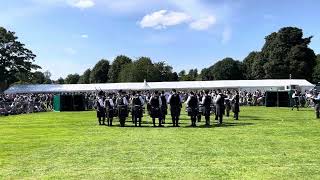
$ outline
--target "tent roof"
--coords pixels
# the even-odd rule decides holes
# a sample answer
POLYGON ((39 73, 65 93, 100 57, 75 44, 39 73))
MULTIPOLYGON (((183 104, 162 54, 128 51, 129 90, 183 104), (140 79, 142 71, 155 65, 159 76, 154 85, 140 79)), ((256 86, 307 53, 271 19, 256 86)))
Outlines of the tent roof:
POLYGON ((208 81, 191 81, 169 82, 155 82, 123 83, 116 83, 94 84, 67 84, 61 85, 57 84, 25 85, 15 85, 11 87, 5 91, 6 94, 19 93, 39 93, 50 92, 54 93, 59 92, 83 92, 101 90, 107 91, 124 90, 141 90, 164 89, 202 89, 225 88, 253 88, 282 87, 292 85, 297 85, 301 87, 309 88, 313 88, 315 86, 309 82, 305 80, 299 79, 274 79, 272 80, 230 80, 208 81))

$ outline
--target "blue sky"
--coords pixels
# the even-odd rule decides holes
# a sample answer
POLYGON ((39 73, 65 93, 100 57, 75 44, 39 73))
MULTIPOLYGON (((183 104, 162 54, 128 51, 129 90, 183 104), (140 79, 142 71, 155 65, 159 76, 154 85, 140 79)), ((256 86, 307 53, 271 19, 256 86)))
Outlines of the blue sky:
POLYGON ((267 0, 263 1, 255 0, 127 0, 11 0, 1 2, 0 11, 0 26, 16 32, 20 40, 37 55, 36 63, 43 67, 43 71, 48 70, 52 73, 53 80, 71 73, 82 73, 86 69, 92 67, 100 59, 104 58, 112 61, 115 56, 122 54, 135 58, 142 56, 149 56, 155 61, 164 61, 173 66, 175 71, 194 68, 202 69, 226 57, 231 57, 241 61, 249 52, 261 50, 264 41, 264 37, 272 32, 276 31, 285 26, 296 26, 303 29, 305 36, 314 35, 311 46, 316 53, 320 53, 320 26, 318 22, 320 1, 310 0, 267 0))

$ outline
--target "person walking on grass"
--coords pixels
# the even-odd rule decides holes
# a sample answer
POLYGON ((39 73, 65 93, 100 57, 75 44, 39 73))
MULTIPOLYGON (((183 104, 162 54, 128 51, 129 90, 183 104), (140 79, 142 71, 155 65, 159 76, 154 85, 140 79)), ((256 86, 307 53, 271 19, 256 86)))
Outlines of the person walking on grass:
POLYGON ((320 92, 319 92, 316 94, 318 95, 313 98, 315 106, 316 118, 319 119, 320 117, 320 92))
POLYGON ((98 94, 98 99, 97 99, 95 107, 96 107, 98 121, 99 125, 105 125, 105 120, 106 116, 105 109, 105 102, 104 104, 105 98, 105 93, 102 91, 101 90, 98 94))
POLYGON ((296 91, 292 94, 292 98, 294 102, 294 105, 292 106, 292 110, 294 110, 294 108, 297 108, 297 111, 299 111, 299 94, 297 90, 294 90, 296 91))
POLYGON ((225 108, 224 103, 224 98, 225 96, 223 95, 221 90, 219 88, 218 90, 218 94, 216 100, 215 98, 216 109, 216 113, 215 120, 217 120, 219 125, 221 125, 223 121, 223 116, 225 108))

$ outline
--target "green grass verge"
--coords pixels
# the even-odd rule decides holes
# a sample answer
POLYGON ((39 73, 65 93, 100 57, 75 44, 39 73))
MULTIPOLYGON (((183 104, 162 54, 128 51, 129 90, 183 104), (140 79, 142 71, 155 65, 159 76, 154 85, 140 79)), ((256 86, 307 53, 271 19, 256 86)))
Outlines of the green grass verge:
MULTIPOLYGON (((202 126, 191 129, 189 117, 183 114, 180 128, 172 128, 170 123, 163 128, 152 128, 150 117, 143 117, 149 123, 140 128, 131 127, 119 128, 117 120, 114 127, 98 126, 95 116, 95 112, 86 112, 42 113, 4 117, 0 117, 0 179, 139 179, 244 179, 320 179, 320 121, 315 119, 313 109, 303 109, 299 112, 284 108, 246 107, 241 109, 240 120, 235 122, 230 118, 226 118, 225 126, 206 128, 202 126)), ((131 121, 125 124, 132 126, 131 121)), ((200 124, 204 125, 204 119, 200 124)))

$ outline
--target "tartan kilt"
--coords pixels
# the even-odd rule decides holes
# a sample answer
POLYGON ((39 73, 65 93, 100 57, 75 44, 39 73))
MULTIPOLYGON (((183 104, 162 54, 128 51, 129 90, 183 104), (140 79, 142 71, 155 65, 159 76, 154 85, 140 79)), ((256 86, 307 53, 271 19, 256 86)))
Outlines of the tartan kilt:
POLYGON ((115 110, 113 109, 107 109, 106 113, 106 117, 109 118, 113 118, 115 113, 115 110))
POLYGON ((161 109, 162 115, 167 115, 168 114, 167 107, 163 106, 162 107, 161 109))
POLYGON ((118 117, 118 109, 117 108, 113 110, 113 117, 118 117))
POLYGON ((161 109, 156 107, 151 107, 150 112, 150 116, 153 118, 157 118, 161 117, 161 109))
POLYGON ((202 115, 204 111, 204 108, 201 104, 198 109, 198 115, 202 115))
POLYGON ((211 107, 203 107, 202 115, 205 116, 210 116, 211 114, 211 107))
POLYGON ((187 108, 188 116, 197 116, 199 111, 198 108, 189 108, 191 107, 187 108))
POLYGON ((151 115, 151 106, 148 102, 147 106, 147 110, 149 115, 151 115))
POLYGON ((97 118, 101 118, 106 117, 106 113, 104 108, 99 108, 99 110, 97 112, 97 118))
POLYGON ((132 109, 132 115, 136 117, 137 118, 139 118, 143 117, 143 110, 142 106, 133 106, 132 109))
POLYGON ((232 110, 235 114, 236 113, 240 112, 240 109, 239 104, 233 104, 232 106, 232 110))
POLYGON ((118 112, 118 117, 128 117, 128 109, 126 105, 119 105, 118 107, 118 111, 117 114, 118 112))
POLYGON ((216 105, 216 115, 219 116, 224 115, 225 107, 224 105, 216 105))
POLYGON ((171 112, 171 116, 180 116, 181 110, 181 108, 179 107, 172 107, 170 108, 171 112))

